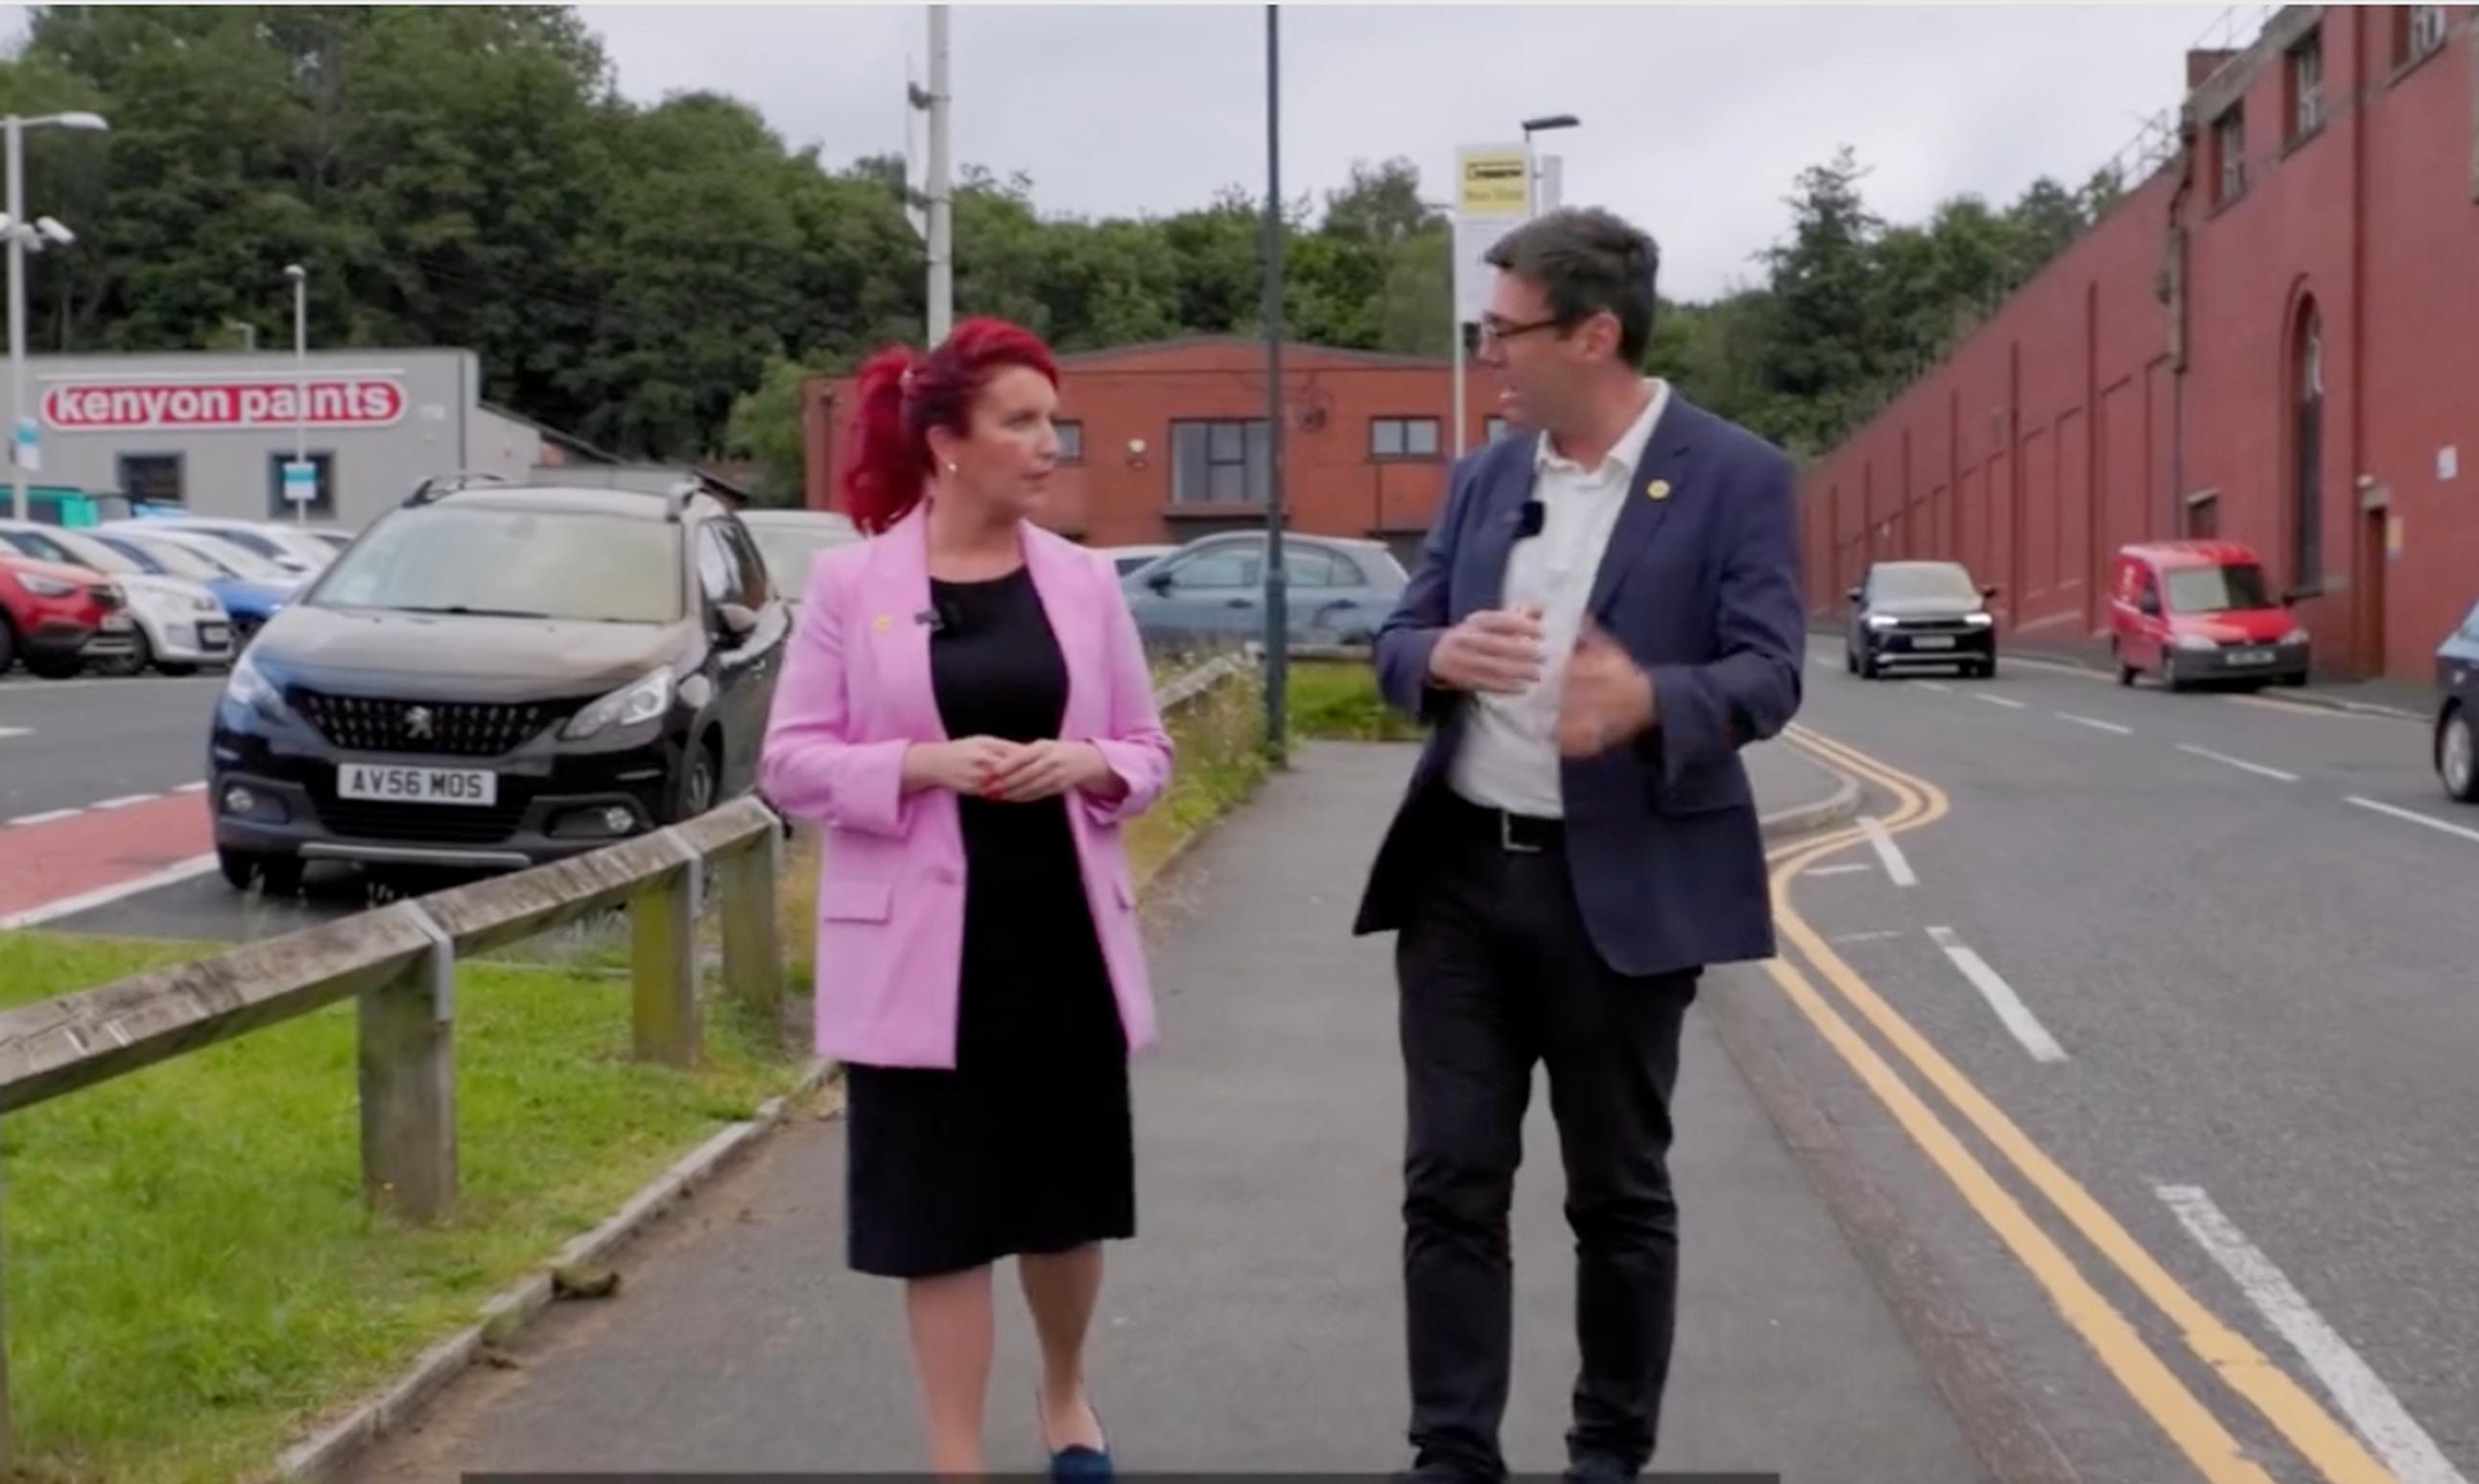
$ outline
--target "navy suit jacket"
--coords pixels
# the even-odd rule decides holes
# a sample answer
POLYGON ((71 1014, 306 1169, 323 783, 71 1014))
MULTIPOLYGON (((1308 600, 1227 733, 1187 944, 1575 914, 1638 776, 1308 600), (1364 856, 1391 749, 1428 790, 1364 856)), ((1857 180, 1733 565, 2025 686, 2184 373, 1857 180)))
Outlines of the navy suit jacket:
MULTIPOLYGON (((1657 702, 1653 729, 1598 755, 1562 760, 1567 849, 1583 918, 1597 949, 1618 972, 1645 976, 1774 955, 1774 923, 1757 815, 1740 747, 1779 733, 1801 704, 1805 636, 1793 465, 1779 449, 1683 398, 1674 388, 1631 483, 1589 597, 1587 612, 1652 676, 1657 702)), ((1374 664, 1385 698, 1431 725, 1411 786, 1376 858, 1354 932, 1372 934, 1403 927, 1433 854, 1424 837, 1432 806, 1444 793, 1470 697, 1429 684, 1430 655, 1443 631, 1474 611, 1500 605, 1505 568, 1534 479, 1538 436, 1502 438, 1460 461, 1408 588, 1374 641, 1374 664)))

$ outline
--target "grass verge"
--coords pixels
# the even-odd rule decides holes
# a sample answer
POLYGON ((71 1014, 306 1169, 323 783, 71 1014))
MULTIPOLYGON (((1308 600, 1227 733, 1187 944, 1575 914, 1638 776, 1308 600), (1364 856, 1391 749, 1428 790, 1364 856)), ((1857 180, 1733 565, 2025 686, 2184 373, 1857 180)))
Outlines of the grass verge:
MULTIPOLYGON (((10 1375, 22 1479, 151 1484, 257 1477, 302 1422, 390 1379, 423 1347, 473 1319, 478 1302, 525 1273, 684 1153, 790 1083, 798 1063, 766 1052, 720 999, 709 1002, 706 1066, 687 1074, 630 1062, 626 981, 505 965, 467 965, 458 978, 456 1070, 461 1198, 452 1220, 412 1231, 369 1215, 361 1202, 354 1008, 350 1002, 9 1116, 0 1132, 5 1160, 5 1267, 10 1375)), ((0 935, 0 1002, 21 1004, 215 951, 212 946, 92 941, 31 933, 0 935)))
POLYGON ((1295 737, 1371 741, 1417 741, 1423 735, 1418 723, 1382 701, 1372 668, 1365 661, 1294 659, 1289 660, 1287 694, 1291 733, 1295 737))

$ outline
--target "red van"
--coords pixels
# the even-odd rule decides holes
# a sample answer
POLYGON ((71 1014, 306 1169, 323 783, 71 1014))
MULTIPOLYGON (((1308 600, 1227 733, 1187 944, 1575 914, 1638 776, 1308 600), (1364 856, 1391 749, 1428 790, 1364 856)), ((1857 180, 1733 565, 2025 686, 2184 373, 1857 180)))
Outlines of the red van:
POLYGON ((2208 679, 2304 685, 2310 671, 2310 637, 2283 600, 2272 595, 2260 558, 2242 543, 2209 540, 2184 540, 2129 545, 2115 553, 2108 579, 2111 646, 2121 683, 2131 685, 2139 673, 2156 673, 2172 691, 2208 679))

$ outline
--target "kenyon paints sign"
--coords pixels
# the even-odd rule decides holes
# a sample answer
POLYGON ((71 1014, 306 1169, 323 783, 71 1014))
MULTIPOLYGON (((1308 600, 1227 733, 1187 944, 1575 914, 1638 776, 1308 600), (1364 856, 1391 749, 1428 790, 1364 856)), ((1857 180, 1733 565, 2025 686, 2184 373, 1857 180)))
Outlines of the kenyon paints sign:
POLYGON ((40 411, 46 426, 66 432, 134 429, 271 430, 293 427, 300 421, 320 428, 384 427, 400 420, 406 401, 400 384, 393 379, 354 376, 309 380, 306 419, 298 417, 299 386, 290 381, 61 383, 44 391, 40 411))

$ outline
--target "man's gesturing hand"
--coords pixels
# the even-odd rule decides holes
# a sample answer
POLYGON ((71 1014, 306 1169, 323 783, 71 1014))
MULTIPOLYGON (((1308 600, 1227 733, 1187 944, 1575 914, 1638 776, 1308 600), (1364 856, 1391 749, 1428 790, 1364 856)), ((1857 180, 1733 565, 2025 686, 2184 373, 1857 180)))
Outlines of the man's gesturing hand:
POLYGON ((1613 638, 1587 620, 1585 629, 1566 669, 1556 733, 1560 753, 1572 756, 1590 756, 1630 740, 1652 725, 1655 718, 1656 695, 1651 678, 1613 638))
POLYGON ((1542 676, 1544 660, 1543 625, 1538 608, 1478 610, 1442 635, 1431 653, 1430 676, 1435 684, 1458 690, 1513 694, 1527 690, 1542 676))

